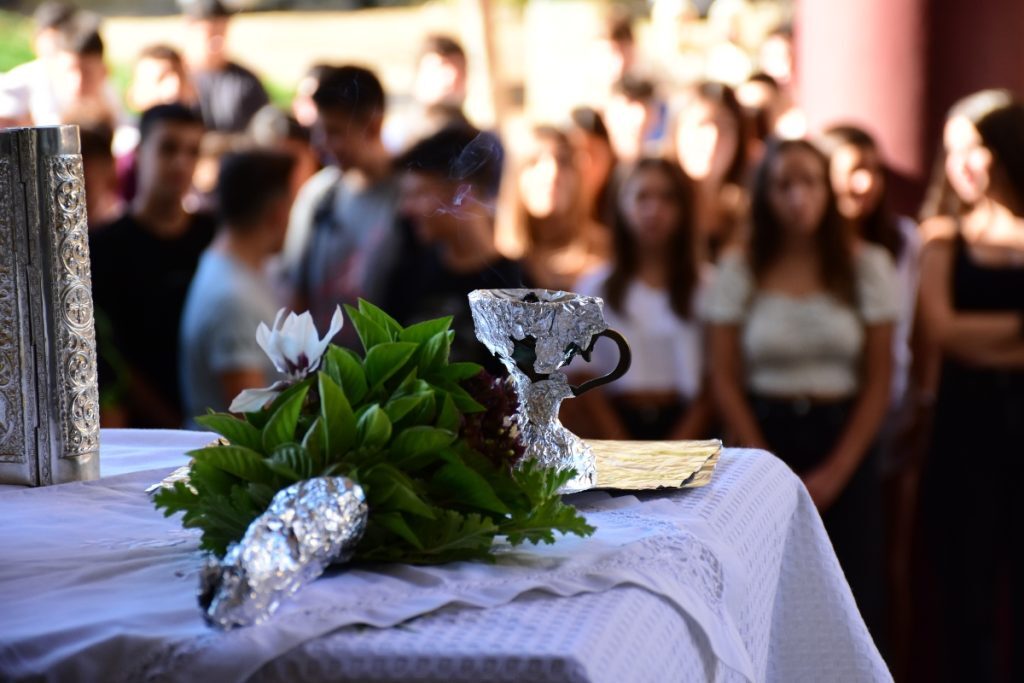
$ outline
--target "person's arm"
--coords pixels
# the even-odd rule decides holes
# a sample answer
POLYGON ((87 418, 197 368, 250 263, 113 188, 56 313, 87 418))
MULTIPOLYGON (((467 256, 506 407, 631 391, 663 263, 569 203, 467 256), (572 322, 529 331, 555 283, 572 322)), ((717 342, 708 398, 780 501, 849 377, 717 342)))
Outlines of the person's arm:
POLYGON ((670 438, 678 440, 694 440, 707 438, 715 416, 715 409, 708 372, 709 364, 709 350, 707 329, 701 329, 701 366, 700 385, 696 394, 685 412, 676 423, 670 433, 670 438))
POLYGON ((704 385, 673 428, 670 434, 670 438, 676 440, 695 440, 707 438, 714 416, 714 402, 705 380, 704 385))
MULTIPOLYGON (((261 348, 256 338, 256 331, 261 323, 270 323, 269 310, 261 313, 261 308, 249 301, 236 297, 221 297, 209 302, 209 309, 200 318, 203 322, 188 329, 200 332, 182 335, 182 343, 188 350, 203 357, 205 371, 217 381, 220 400, 211 406, 194 404, 193 408, 204 412, 209 408, 224 411, 243 390, 262 388, 272 383, 272 378, 268 376, 266 352, 261 348)), ((206 400, 215 401, 215 396, 209 396, 206 400)), ((183 393, 190 394, 186 386, 183 393)))
POLYGON ((237 369, 219 373, 218 377, 225 403, 229 405, 243 390, 263 387, 266 381, 265 374, 261 369, 237 369))
POLYGON ((744 388, 742 359, 740 343, 740 328, 738 324, 718 324, 709 325, 709 341, 711 352, 711 389, 720 414, 736 446, 767 448, 767 444, 747 399, 744 388))
POLYGON ((888 323, 865 326, 865 366, 864 380, 851 414, 835 447, 823 463, 804 476, 804 482, 819 510, 825 510, 836 500, 860 465, 869 448, 876 438, 889 404, 892 367, 892 343, 893 325, 888 323))
POLYGON ((920 290, 920 303, 922 318, 929 336, 941 350, 970 363, 986 366, 1012 366, 1024 359, 1024 339, 1021 334, 1022 316, 1016 312, 996 313, 965 313, 957 311, 952 304, 951 280, 954 251, 949 225, 941 222, 933 224, 922 254, 920 290))
MULTIPOLYGON (((607 393, 601 388, 596 388, 566 402, 571 405, 572 413, 582 413, 586 418, 580 417, 580 421, 585 421, 588 430, 593 434, 592 438, 614 440, 628 440, 632 438, 619 416, 608 399, 607 393)), ((582 383, 588 378, 580 377, 578 383, 582 383)))
POLYGON ((941 351, 929 337, 918 306, 911 338, 912 358, 906 391, 902 398, 894 440, 894 449, 901 463, 912 469, 917 469, 923 461, 932 429, 932 419, 941 371, 941 351))

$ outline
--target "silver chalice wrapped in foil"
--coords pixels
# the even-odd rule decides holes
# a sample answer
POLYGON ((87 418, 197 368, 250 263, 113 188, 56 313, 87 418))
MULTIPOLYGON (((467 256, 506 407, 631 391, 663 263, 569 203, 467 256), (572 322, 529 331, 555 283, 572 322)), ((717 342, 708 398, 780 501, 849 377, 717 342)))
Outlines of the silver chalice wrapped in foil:
POLYGON ((608 328, 603 315, 603 299, 568 292, 536 289, 475 290, 469 297, 477 337, 508 369, 518 391, 519 405, 516 417, 526 448, 526 457, 534 459, 544 466, 559 469, 575 468, 576 476, 565 485, 563 492, 586 490, 596 484, 595 458, 588 445, 559 422, 558 415, 562 401, 619 378, 628 370, 631 359, 629 347, 621 334, 608 328), (620 355, 618 366, 610 373, 577 386, 571 385, 562 370, 578 355, 588 362, 596 340, 604 335, 618 344, 620 355))

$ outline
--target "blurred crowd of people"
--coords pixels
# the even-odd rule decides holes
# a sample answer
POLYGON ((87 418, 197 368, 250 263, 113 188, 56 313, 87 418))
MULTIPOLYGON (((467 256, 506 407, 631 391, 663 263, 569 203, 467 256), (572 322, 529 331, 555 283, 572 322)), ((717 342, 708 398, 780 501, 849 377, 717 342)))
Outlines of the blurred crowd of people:
MULTIPOLYGON (((899 216, 888 207, 886 159, 868 130, 843 123, 806 137, 787 82, 760 71, 736 87, 708 81, 670 92, 636 70, 636 41, 629 19, 616 14, 608 23, 608 93, 515 139, 475 127, 465 113, 467 54, 451 36, 430 36, 423 45, 414 88, 416 110, 389 119, 387 95, 375 73, 358 65, 315 64, 297 86, 291 112, 274 108, 258 78, 224 53, 229 14, 216 0, 194 0, 184 20, 184 51, 157 44, 139 54, 126 100, 139 118, 128 117, 108 81, 97 17, 61 3, 45 3, 36 14, 35 60, 0 77, 0 124, 79 123, 85 168, 105 426, 179 427, 209 408, 223 411, 243 388, 267 386, 278 377, 255 342, 254 329, 283 306, 310 312, 325 331, 336 305, 367 297, 406 324, 443 315, 454 315, 453 355, 502 371, 474 337, 466 296, 474 288, 531 286, 602 296, 609 324, 630 340, 634 366, 623 379, 565 404, 564 422, 581 436, 613 439, 724 438, 727 445, 769 448, 799 474, 819 509, 864 617, 880 644, 901 640, 900 605, 934 633, 935 677, 956 680, 1020 679, 1024 608, 1011 541, 1022 531, 1020 507, 1012 504, 1024 427, 1024 104, 1012 93, 994 90, 969 95, 949 111, 940 162, 920 217, 899 216), (899 591, 912 585, 928 597, 912 603, 899 591)), ((578 380, 610 372, 617 362, 615 346, 601 342, 591 361, 568 368, 578 380)), ((336 341, 358 345, 352 325, 336 341)), ((784 28, 770 39, 788 41, 784 28)))

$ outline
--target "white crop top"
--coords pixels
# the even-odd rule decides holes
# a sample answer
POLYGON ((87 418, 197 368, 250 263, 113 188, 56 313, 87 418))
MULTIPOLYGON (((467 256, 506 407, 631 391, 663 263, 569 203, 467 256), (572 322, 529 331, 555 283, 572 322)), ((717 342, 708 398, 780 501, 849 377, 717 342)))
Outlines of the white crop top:
POLYGON ((876 245, 860 244, 855 257, 857 310, 825 291, 798 297, 776 292, 757 290, 745 256, 734 251, 723 256, 705 307, 706 320, 711 323, 741 325, 741 345, 748 388, 758 394, 780 396, 850 397, 859 389, 865 335, 864 326, 894 322, 900 314, 895 272, 889 253, 876 245))
MULTIPOLYGON (((702 275, 694 295, 693 314, 690 320, 681 320, 672 309, 667 291, 653 288, 639 281, 632 282, 627 288, 622 311, 617 311, 605 300, 604 317, 609 326, 625 335, 632 352, 632 363, 629 371, 620 379, 605 386, 605 390, 613 394, 638 391, 673 391, 687 399, 693 399, 700 390, 703 367, 703 347, 701 326, 699 322, 699 305, 711 271, 710 266, 702 275)), ((589 364, 580 359, 573 361, 572 370, 593 375, 603 375, 613 370, 618 360, 618 352, 611 340, 599 339, 589 364)), ((605 283, 610 272, 609 267, 603 267, 581 279, 575 288, 581 295, 606 297, 605 283)))

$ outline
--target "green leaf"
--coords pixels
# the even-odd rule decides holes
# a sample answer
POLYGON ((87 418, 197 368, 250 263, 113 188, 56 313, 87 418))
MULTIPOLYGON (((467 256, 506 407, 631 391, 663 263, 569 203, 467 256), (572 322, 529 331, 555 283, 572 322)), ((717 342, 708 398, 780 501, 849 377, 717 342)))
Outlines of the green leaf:
POLYGON ((365 471, 362 478, 367 481, 376 484, 391 482, 398 483, 408 487, 414 487, 414 480, 409 474, 386 462, 378 460, 376 463, 371 463, 365 471))
POLYGON ((459 429, 461 420, 461 416, 451 395, 444 393, 444 398, 442 402, 441 409, 437 419, 436 426, 441 429, 457 433, 459 429))
POLYGON ((555 531, 565 534, 571 533, 583 537, 591 535, 595 530, 573 507, 563 503, 557 498, 552 498, 542 504, 517 515, 507 522, 500 525, 502 532, 513 546, 526 541, 536 544, 541 542, 549 544, 556 542, 555 531))
POLYGON ((361 447, 377 448, 382 447, 391 439, 392 425, 386 414, 379 405, 374 404, 360 417, 357 423, 357 440, 361 447))
POLYGON ((240 512, 233 506, 231 497, 219 494, 202 496, 199 505, 199 517, 186 525, 194 528, 199 527, 203 529, 203 534, 200 546, 222 556, 230 543, 240 540, 253 519, 253 515, 240 512))
POLYGON ((571 469, 558 470, 553 468, 542 467, 535 460, 526 460, 512 472, 512 477, 534 506, 540 505, 546 501, 558 497, 558 489, 575 476, 575 471, 571 469))
POLYGON ((200 425, 224 437, 233 444, 257 450, 262 449, 262 439, 260 430, 244 420, 227 413, 212 413, 196 417, 195 421, 200 425))
POLYGON ((379 512, 372 516, 371 521, 387 529, 409 543, 417 549, 422 549, 423 547, 417 536, 408 525, 400 512, 379 512))
MULTIPOLYGON (((254 450, 245 447, 233 445, 229 446, 212 446, 189 452, 197 464, 201 463, 221 470, 247 482, 264 483, 270 485, 274 484, 274 473, 267 465, 262 456, 254 450)), ((197 474, 195 464, 193 470, 193 477, 197 474)))
POLYGON ((230 489, 238 483, 239 478, 219 468, 207 460, 193 458, 190 468, 190 483, 192 487, 199 491, 200 495, 204 495, 208 493, 220 493, 226 495, 230 494, 230 489))
POLYGON ((333 380, 324 373, 320 373, 318 377, 318 385, 321 402, 321 416, 326 426, 326 452, 331 460, 341 457, 355 446, 357 442, 357 426, 356 419, 345 393, 333 380))
POLYGON ((476 376, 483 370, 482 366, 478 364, 469 362, 455 362, 441 368, 436 372, 440 377, 446 380, 454 382, 459 382, 476 376))
POLYGON ((406 415, 401 422, 401 428, 408 428, 414 426, 428 426, 434 423, 436 415, 436 398, 434 392, 422 394, 425 399, 406 415))
POLYGON ((453 319, 452 315, 441 318, 417 323, 402 330, 399 336, 399 341, 412 342, 421 344, 426 342, 437 334, 448 331, 453 319))
POLYGON ((345 392, 350 403, 359 404, 369 389, 364 368, 359 357, 347 349, 335 346, 330 346, 325 356, 325 371, 345 392))
POLYGON ((187 454, 193 458, 197 464, 202 463, 236 476, 245 481, 253 481, 259 483, 273 484, 273 474, 263 460, 263 456, 242 445, 211 445, 197 451, 192 451, 187 454))
POLYGON ((371 387, 378 387, 400 370, 418 348, 417 344, 405 342, 388 342, 377 345, 368 351, 364 363, 367 380, 371 387))
POLYGON ((302 406, 309 389, 309 384, 305 382, 303 387, 292 395, 277 408, 263 430, 263 447, 265 452, 271 452, 281 444, 297 441, 296 431, 302 406))
POLYGON ((403 328, 394 318, 378 307, 365 299, 360 298, 358 301, 358 308, 359 312, 385 329, 390 333, 392 339, 397 339, 403 328))
POLYGON ((492 520, 477 513, 463 514, 455 510, 447 510, 434 521, 417 519, 409 523, 423 544, 423 551, 420 555, 413 554, 403 557, 403 561, 418 563, 434 563, 458 560, 487 559, 495 535, 498 533, 498 527, 492 520))
POLYGON ((410 513, 428 519, 435 519, 436 515, 433 509, 427 504, 410 488, 400 483, 394 483, 389 495, 385 503, 384 509, 388 511, 392 509, 410 513))
POLYGON ((178 512, 189 512, 197 509, 201 498, 181 481, 177 481, 169 488, 161 488, 154 495, 155 507, 164 509, 164 516, 168 517, 178 512))
POLYGON ((236 486, 231 490, 230 499, 233 507, 239 514, 254 520, 263 510, 258 508, 255 502, 245 487, 236 486))
POLYGON ((352 306, 346 304, 345 309, 356 330, 364 349, 367 353, 374 347, 379 344, 387 343, 392 341, 392 336, 388 329, 364 314, 352 306))
POLYGON ((426 454, 438 453, 456 440, 456 434, 447 430, 426 426, 409 427, 398 433, 392 442, 390 448, 392 458, 400 467, 405 466, 407 460, 426 454))
MULTIPOLYGON (((312 378, 306 378, 293 384, 277 395, 269 405, 257 413, 245 413, 246 417, 248 418, 254 415, 261 415, 267 418, 261 423, 264 426, 278 409, 298 393, 309 388, 312 382, 312 378)), ((253 423, 255 427, 257 423, 253 423)), ((262 429, 263 427, 257 427, 262 429)))
POLYGON ((293 481, 302 481, 313 477, 315 468, 307 450, 298 444, 285 444, 276 449, 267 462, 268 466, 278 474, 293 481))
POLYGON ((384 409, 392 423, 397 423, 413 411, 419 411, 423 405, 432 401, 432 395, 428 393, 421 393, 412 395, 393 398, 384 405, 384 409))
POLYGON ((451 397, 457 409, 463 413, 472 413, 481 412, 486 409, 474 399, 462 386, 455 382, 444 380, 435 385, 440 390, 447 392, 451 397))
POLYGON ((585 518, 572 507, 563 503, 557 489, 576 475, 574 469, 556 470, 542 467, 533 461, 527 461, 512 473, 513 479, 529 502, 529 505, 519 505, 510 518, 501 524, 502 530, 511 544, 517 545, 525 541, 551 543, 555 540, 554 532, 587 536, 594 532, 594 527, 587 524, 585 518))
POLYGON ((507 514, 511 512, 506 504, 496 495, 490 485, 483 476, 462 464, 447 463, 433 476, 432 483, 448 494, 459 504, 501 514, 507 514))
POLYGON ((261 511, 265 511, 271 502, 276 493, 275 489, 264 484, 251 483, 246 487, 253 501, 261 511))
POLYGON ((321 414, 313 421, 302 440, 302 446, 307 450, 314 468, 314 473, 318 473, 322 471, 326 465, 327 443, 328 439, 326 425, 324 418, 321 414))
POLYGON ((446 365, 449 357, 453 332, 445 331, 436 334, 421 345, 418 364, 421 376, 428 376, 446 365))

